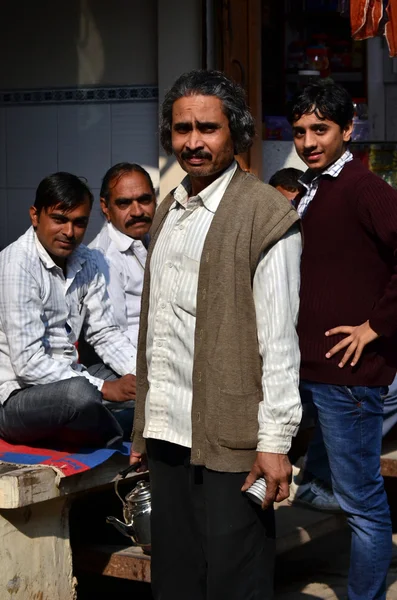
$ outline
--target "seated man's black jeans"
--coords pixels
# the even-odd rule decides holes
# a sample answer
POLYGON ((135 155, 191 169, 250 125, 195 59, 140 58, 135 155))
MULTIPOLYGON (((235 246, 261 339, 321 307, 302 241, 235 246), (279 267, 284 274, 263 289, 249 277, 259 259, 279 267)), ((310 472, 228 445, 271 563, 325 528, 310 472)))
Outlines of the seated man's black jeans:
MULTIPOLYGON (((67 444, 91 447, 114 447, 131 432, 133 416, 132 402, 117 403, 104 401, 98 389, 83 376, 79 376, 49 384, 32 386, 13 392, 4 404, 0 404, 0 437, 11 443, 33 445, 41 444, 52 445, 67 444)), ((117 375, 104 364, 91 366, 88 370, 90 374, 104 380, 116 379, 117 375)))

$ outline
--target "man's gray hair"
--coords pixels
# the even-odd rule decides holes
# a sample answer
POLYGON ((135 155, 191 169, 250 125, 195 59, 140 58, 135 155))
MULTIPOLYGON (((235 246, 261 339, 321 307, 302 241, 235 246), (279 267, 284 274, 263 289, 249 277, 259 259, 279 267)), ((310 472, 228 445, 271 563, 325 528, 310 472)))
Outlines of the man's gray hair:
POLYGON ((161 111, 160 136, 161 143, 167 154, 172 154, 172 110, 174 102, 182 97, 195 95, 214 96, 221 100, 224 114, 228 118, 235 154, 245 152, 252 145, 255 134, 255 128, 254 121, 246 102, 245 93, 242 87, 234 82, 219 71, 211 70, 194 70, 180 76, 165 96, 161 111))

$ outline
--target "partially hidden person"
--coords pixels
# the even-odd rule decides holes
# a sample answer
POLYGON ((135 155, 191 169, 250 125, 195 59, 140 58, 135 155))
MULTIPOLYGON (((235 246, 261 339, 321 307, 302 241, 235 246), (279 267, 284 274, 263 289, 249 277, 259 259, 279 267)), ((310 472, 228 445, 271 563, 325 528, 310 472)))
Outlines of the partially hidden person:
POLYGON ((303 193, 305 188, 300 182, 299 180, 303 173, 300 169, 290 167, 286 167, 279 170, 274 173, 269 180, 269 184, 276 189, 292 202, 295 200, 298 195, 303 193))
MULTIPOLYGON (((113 166, 104 174, 100 192, 100 206, 106 221, 98 234, 88 246, 95 253, 100 269, 105 277, 109 296, 119 327, 129 339, 134 349, 135 361, 139 326, 139 318, 145 265, 149 240, 149 233, 156 207, 156 195, 150 175, 142 166, 134 163, 123 162, 113 166)), ((79 350, 84 364, 98 363, 98 358, 84 342, 80 339, 79 350)), ((133 375, 136 368, 134 364, 133 375)))

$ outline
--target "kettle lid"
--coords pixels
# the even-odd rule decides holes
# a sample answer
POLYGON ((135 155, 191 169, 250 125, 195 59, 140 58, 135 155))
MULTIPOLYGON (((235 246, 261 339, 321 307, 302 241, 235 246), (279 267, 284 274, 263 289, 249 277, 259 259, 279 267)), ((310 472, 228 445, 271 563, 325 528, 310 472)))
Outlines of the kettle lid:
POLYGON ((125 499, 128 502, 134 503, 147 501, 151 498, 150 487, 150 483, 146 481, 139 481, 131 492, 128 493, 125 499))

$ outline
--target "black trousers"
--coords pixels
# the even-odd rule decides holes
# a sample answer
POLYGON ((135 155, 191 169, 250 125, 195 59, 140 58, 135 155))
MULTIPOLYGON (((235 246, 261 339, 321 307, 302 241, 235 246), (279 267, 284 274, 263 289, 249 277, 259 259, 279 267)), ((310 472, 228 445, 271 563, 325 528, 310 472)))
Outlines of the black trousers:
POLYGON ((152 589, 155 600, 269 600, 273 598, 273 578, 275 546, 274 512, 272 508, 264 511, 240 491, 247 473, 222 473, 190 465, 190 450, 171 443, 149 439, 147 443, 152 499, 152 589))

